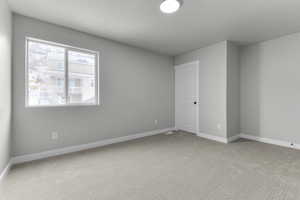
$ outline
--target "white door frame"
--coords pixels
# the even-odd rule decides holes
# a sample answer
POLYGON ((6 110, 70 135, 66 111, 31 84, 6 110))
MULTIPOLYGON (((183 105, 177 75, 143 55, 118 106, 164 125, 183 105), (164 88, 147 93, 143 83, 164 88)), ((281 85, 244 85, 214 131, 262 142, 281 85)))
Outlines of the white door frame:
MULTIPOLYGON (((199 132, 199 105, 200 101, 199 92, 199 77, 200 79, 199 70, 200 64, 199 60, 195 60, 193 61, 174 66, 175 71, 174 75, 175 77, 176 69, 183 68, 188 64, 196 64, 197 66, 196 70, 197 74, 196 85, 196 92, 197 100, 196 98, 197 103, 196 110, 196 133, 194 134, 198 134, 199 132)), ((176 92, 174 95, 175 102, 176 101, 175 94, 176 96, 176 92)), ((176 126, 176 122, 175 125, 175 129, 178 130, 176 126)), ((175 111, 174 113, 176 114, 176 110, 175 111)), ((174 79, 176 82, 175 78, 174 79)), ((175 118, 176 120, 176 115, 175 118)), ((174 108, 176 109, 176 107, 174 108)), ((176 103, 175 104, 176 106, 176 103)))

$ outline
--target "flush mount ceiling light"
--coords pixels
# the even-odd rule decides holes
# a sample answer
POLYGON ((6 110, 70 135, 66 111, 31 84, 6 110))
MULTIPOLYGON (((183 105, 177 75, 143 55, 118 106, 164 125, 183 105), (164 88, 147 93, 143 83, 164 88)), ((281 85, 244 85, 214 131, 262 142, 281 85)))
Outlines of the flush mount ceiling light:
POLYGON ((174 12, 178 11, 182 4, 183 3, 179 0, 165 0, 161 3, 160 8, 161 12, 168 14, 174 13, 174 12))

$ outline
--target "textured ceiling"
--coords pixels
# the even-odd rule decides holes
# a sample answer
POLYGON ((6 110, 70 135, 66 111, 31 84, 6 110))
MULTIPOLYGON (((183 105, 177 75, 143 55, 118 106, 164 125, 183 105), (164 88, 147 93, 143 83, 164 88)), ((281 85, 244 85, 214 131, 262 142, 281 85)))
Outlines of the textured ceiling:
POLYGON ((283 35, 300 31, 300 0, 185 0, 183 5, 179 12, 171 15, 162 14, 159 10, 160 0, 61 0, 57 1, 51 0, 8 0, 13 11, 20 14, 78 30, 157 52, 170 55, 176 55, 184 52, 202 47, 217 42, 225 40, 231 40, 243 44, 251 43, 266 40, 283 35))

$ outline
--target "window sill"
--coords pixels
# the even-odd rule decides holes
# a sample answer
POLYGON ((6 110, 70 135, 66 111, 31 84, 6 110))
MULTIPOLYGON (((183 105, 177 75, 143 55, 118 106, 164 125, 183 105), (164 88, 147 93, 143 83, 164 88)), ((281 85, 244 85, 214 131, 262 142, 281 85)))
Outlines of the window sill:
POLYGON ((102 104, 98 103, 96 104, 76 104, 60 105, 47 105, 35 106, 25 105, 25 108, 61 108, 76 107, 88 107, 99 106, 102 104))

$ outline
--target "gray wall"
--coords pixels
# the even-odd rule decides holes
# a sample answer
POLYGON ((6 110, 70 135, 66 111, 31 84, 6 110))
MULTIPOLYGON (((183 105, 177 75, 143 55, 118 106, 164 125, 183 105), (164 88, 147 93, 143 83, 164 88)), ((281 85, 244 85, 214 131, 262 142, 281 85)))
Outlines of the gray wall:
POLYGON ((0 60, 0 92, 1 96, 0 101, 0 174, 8 163, 10 156, 10 133, 11 111, 11 27, 12 29, 11 20, 11 14, 7 4, 7 0, 0 0, 0 60))
POLYGON ((14 14, 13 64, 13 156, 38 152, 58 148, 98 141, 99 140, 118 137, 158 129, 168 128, 174 126, 174 80, 173 58, 157 54, 137 48, 128 46, 51 24, 14 14), (100 64, 101 70, 100 91, 102 106, 50 108, 25 108, 24 66, 25 52, 25 36, 33 37, 98 51, 100 52, 100 64), (57 131, 60 138, 56 141, 52 141, 50 135, 52 131, 57 131), (153 122, 158 119, 158 126, 153 122))
POLYGON ((199 88, 200 100, 199 107, 200 105, 199 122, 200 132, 216 136, 227 137, 226 132, 227 128, 226 115, 226 87, 227 55, 227 42, 225 41, 211 46, 186 53, 175 57, 175 64, 177 65, 197 60, 199 60, 200 66, 199 74, 200 78, 199 83, 200 83, 199 88))
POLYGON ((239 55, 239 47, 233 43, 231 42, 227 42, 227 135, 228 137, 240 134, 240 76, 239 55))
POLYGON ((241 132, 252 135, 300 143, 300 128, 299 124, 300 120, 300 58, 300 33, 291 35, 245 47, 241 50, 241 132))

